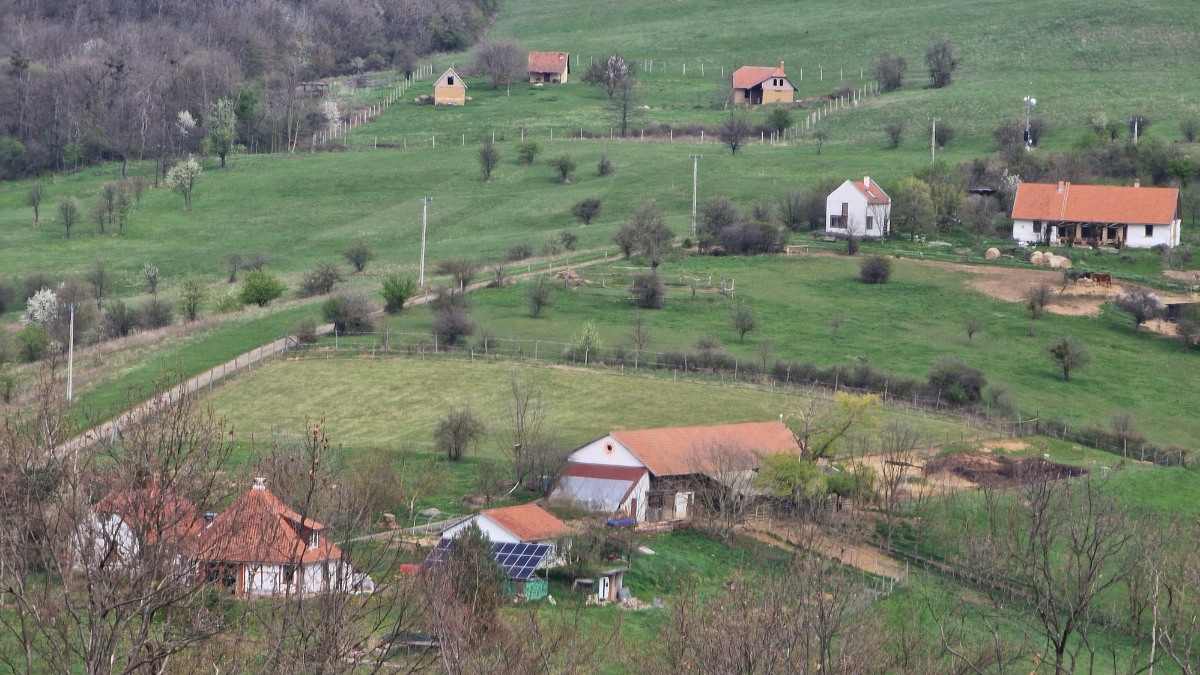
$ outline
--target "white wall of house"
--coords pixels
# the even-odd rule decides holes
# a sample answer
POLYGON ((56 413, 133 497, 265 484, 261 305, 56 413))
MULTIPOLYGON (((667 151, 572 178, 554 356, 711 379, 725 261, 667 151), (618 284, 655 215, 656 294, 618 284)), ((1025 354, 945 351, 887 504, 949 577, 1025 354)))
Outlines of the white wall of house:
POLYGON ((826 210, 826 231, 835 234, 852 234, 860 237, 885 236, 890 218, 890 204, 869 204, 867 198, 851 181, 847 180, 827 197, 826 210), (846 222, 842 222, 843 204, 846 205, 846 222))
MULTIPOLYGON (((1127 226, 1126 245, 1135 248, 1149 248, 1161 244, 1173 247, 1179 245, 1181 238, 1181 221, 1177 220, 1169 225, 1155 225, 1131 224, 1127 226)), ((1058 228, 1046 221, 1040 221, 1040 229, 1033 220, 1023 219, 1013 219, 1013 239, 1030 243, 1040 243, 1046 240, 1046 228, 1050 229, 1050 241, 1057 244, 1058 228)))
POLYGON ((588 444, 573 452, 568 458, 568 462, 586 463, 612 466, 641 467, 646 466, 637 457, 610 434, 588 444))
POLYGON ((473 522, 489 537, 493 543, 517 543, 521 541, 518 537, 482 513, 477 513, 472 517, 444 531, 442 535, 443 539, 456 537, 473 522))
POLYGON ((286 591, 305 594, 318 593, 328 590, 333 586, 339 586, 343 591, 355 593, 370 592, 375 588, 370 577, 355 570, 350 565, 338 560, 328 560, 309 563, 295 567, 291 581, 291 589, 285 582, 285 565, 274 564, 252 565, 242 565, 241 569, 243 593, 247 595, 262 596, 282 594, 286 591))
POLYGON ((632 500, 636 499, 636 513, 630 513, 631 517, 635 517, 640 522, 644 522, 646 517, 646 496, 649 490, 650 484, 649 471, 639 479, 626 502, 622 504, 623 508, 628 509, 630 508, 632 500))

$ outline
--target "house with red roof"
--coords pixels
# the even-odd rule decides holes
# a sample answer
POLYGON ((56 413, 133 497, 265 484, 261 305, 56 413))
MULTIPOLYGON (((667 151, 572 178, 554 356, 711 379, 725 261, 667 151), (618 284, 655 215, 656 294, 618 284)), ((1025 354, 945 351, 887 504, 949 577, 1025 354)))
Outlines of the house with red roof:
POLYGON ((796 89, 784 71, 784 62, 781 61, 779 67, 742 66, 733 73, 732 84, 734 91, 734 105, 758 105, 770 103, 792 103, 796 89))
POLYGON ((557 549, 558 540, 574 530, 535 503, 521 505, 483 510, 444 530, 442 534, 442 540, 452 539, 473 524, 482 530, 493 544, 542 544, 550 547, 550 551, 537 567, 553 567, 561 562, 557 549))
POLYGON ((228 587, 241 597, 316 593, 331 590, 350 592, 371 592, 375 587, 370 577, 357 571, 343 559, 343 552, 326 538, 324 525, 294 512, 266 488, 265 479, 255 478, 253 486, 213 519, 197 538, 195 558, 199 573, 207 580, 228 587))
POLYGON ((857 237, 884 237, 890 232, 890 198, 877 183, 872 182, 869 176, 865 176, 862 182, 847 180, 827 196, 826 211, 826 232, 857 237))
POLYGON ((528 57, 528 74, 530 83, 567 83, 569 71, 569 52, 550 52, 530 51, 528 57))
POLYGON ((792 431, 781 421, 624 431, 614 431, 582 446, 571 453, 549 496, 549 503, 572 504, 619 519, 635 519, 639 522, 659 522, 691 519, 693 513, 694 486, 697 479, 731 482, 749 486, 754 480, 743 480, 761 466, 761 456, 778 453, 800 454, 800 447, 792 431))
POLYGON ((80 551, 81 559, 92 559, 98 564, 122 568, 139 559, 155 561, 159 564, 177 564, 189 559, 195 547, 196 538, 202 528, 202 522, 194 503, 170 489, 161 489, 152 478, 142 478, 128 489, 115 491, 102 498, 92 509, 93 533, 91 540, 82 544, 91 550, 80 551))
POLYGON ((1060 180, 1057 184, 1020 183, 1015 196, 1012 213, 1014 239, 1029 243, 1047 245, 1084 245, 1149 248, 1159 245, 1178 246, 1181 240, 1181 205, 1179 189, 1142 187, 1136 179, 1133 186, 1075 185, 1060 180))

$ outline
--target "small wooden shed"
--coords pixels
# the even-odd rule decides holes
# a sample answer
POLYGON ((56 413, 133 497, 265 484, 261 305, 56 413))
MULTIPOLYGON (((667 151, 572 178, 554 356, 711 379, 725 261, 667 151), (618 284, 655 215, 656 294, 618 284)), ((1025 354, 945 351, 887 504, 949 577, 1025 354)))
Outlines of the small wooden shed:
POLYGON ((465 105, 466 99, 466 87, 461 78, 453 68, 449 68, 442 74, 434 84, 434 105, 465 105))

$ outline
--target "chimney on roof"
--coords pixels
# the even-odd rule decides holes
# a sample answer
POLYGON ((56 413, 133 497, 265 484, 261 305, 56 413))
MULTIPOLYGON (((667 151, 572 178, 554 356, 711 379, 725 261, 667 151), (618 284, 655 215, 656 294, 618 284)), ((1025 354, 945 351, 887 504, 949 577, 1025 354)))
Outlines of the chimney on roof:
POLYGON ((265 477, 254 477, 252 489, 259 490, 265 490, 266 481, 265 477))
POLYGON ((863 181, 865 189, 869 190, 871 186, 871 182, 869 176, 864 176, 864 181, 863 181))
POLYGON ((1064 190, 1064 181, 1059 180, 1061 181, 1058 182, 1058 187, 1057 191, 1061 194, 1064 190))
POLYGON ((780 64, 779 70, 782 72, 784 71, 784 61, 781 61, 780 64))
POLYGON ((1140 187, 1140 179, 1136 178, 1135 178, 1134 182, 1133 187, 1137 188, 1140 187))

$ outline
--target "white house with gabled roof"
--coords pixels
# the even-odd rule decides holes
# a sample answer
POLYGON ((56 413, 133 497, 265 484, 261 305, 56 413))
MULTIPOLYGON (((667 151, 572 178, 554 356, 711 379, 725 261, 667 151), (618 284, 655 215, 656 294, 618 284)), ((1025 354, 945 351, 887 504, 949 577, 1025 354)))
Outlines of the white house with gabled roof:
POLYGON ((873 182, 868 175, 861 182, 848 180, 828 195, 826 205, 826 233, 861 237, 884 237, 889 233, 891 200, 878 184, 873 182))

